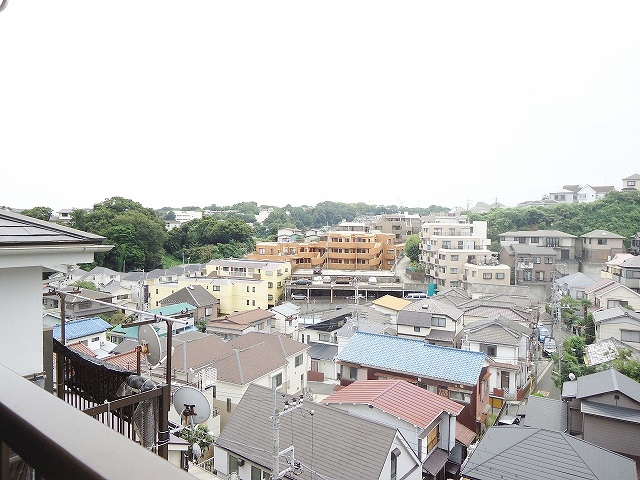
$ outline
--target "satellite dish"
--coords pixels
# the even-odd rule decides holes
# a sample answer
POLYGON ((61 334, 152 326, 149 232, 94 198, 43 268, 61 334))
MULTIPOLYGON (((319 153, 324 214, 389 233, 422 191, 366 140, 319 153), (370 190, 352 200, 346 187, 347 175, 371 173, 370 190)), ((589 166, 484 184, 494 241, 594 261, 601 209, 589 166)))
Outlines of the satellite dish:
POLYGON ((162 360, 161 356, 162 352, 159 338, 155 330, 149 325, 141 325, 138 330, 138 341, 147 351, 143 351, 150 365, 155 366, 159 364, 162 360))
POLYGON ((202 456, 202 450, 198 443, 194 443, 192 447, 193 456, 196 460, 197 459, 202 456))
POLYGON ((571 381, 574 381, 576 378, 575 374, 572 372, 570 372, 568 376, 571 381))
POLYGON ((211 407, 209 402, 203 393, 192 387, 184 386, 177 389, 173 396, 173 401, 174 409, 187 424, 201 424, 207 421, 211 414, 211 407))

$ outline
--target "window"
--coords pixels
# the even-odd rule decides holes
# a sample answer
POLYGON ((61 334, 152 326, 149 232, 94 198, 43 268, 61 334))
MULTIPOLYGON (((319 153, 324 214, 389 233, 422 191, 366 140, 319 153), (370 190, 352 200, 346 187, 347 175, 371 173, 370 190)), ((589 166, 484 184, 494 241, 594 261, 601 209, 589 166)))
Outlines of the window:
POLYGON ((626 342, 631 342, 640 343, 640 331, 622 330, 621 331, 621 341, 626 342))
POLYGON ((514 241, 519 243, 521 244, 525 244, 526 242, 526 237, 514 237, 514 241))
POLYGON ((344 364, 341 368, 342 372, 342 377, 346 379, 353 380, 357 380, 357 369, 356 367, 344 366, 344 364))
POLYGON ((483 279, 488 280, 492 279, 492 273, 483 273, 483 279))
POLYGON ((390 466, 391 471, 390 474, 390 480, 397 480, 397 460, 398 456, 396 455, 395 450, 391 453, 390 466))
POLYGON ((98 342, 100 339, 100 337, 93 337, 92 339, 91 337, 91 342, 98 342))
POLYGON ((555 263, 553 261, 553 257, 545 257, 545 264, 551 264, 555 263))
POLYGON ((532 271, 530 270, 524 270, 523 273, 523 280, 526 281, 531 281, 532 279, 532 271))
POLYGON ((605 238, 599 238, 598 241, 598 245, 607 245, 607 239, 605 238))
POLYGON ((459 259, 459 255, 451 255, 451 261, 458 261, 459 259))
POLYGON ((239 458, 232 455, 228 455, 228 472, 230 473, 234 472, 238 473, 239 471, 239 458))
POLYGON ((231 398, 227 398, 226 401, 226 406, 227 412, 231 412, 231 398))
POLYGON ((537 280, 540 281, 544 281, 545 273, 544 271, 538 271, 537 274, 537 280))
POLYGON ((630 187, 635 187, 636 183, 635 180, 628 180, 627 182, 627 186, 630 187))
POLYGON ((282 384, 282 373, 278 373, 274 378, 273 376, 272 382, 275 382, 276 387, 277 386, 281 386, 282 384))
POLYGON ((437 445, 439 441, 440 437, 440 424, 438 424, 428 433, 427 438, 427 452, 431 452, 437 445))
POLYGON ((320 333, 319 336, 319 341, 328 342, 332 341, 331 340, 331 335, 327 333, 320 333))
POLYGON ((421 327, 417 326, 414 326, 413 328, 414 332, 418 332, 418 334, 421 330, 421 327))
POLYGON ((500 374, 500 378, 501 388, 506 389, 510 388, 509 387, 509 372, 507 371, 501 371, 500 374))
POLYGON ((495 278, 499 280, 501 280, 505 278, 505 274, 503 273, 496 273, 496 277, 495 278))
POLYGON ((480 348, 480 351, 484 352, 486 354, 491 357, 495 357, 497 354, 497 347, 496 345, 492 345, 482 344, 480 348))
POLYGON ((628 301, 618 300, 612 299, 614 300, 607 300, 607 308, 613 308, 617 306, 624 307, 628 306, 628 301))
POLYGON ((534 262, 532 263, 539 264, 541 263, 541 257, 534 257, 534 262))
POLYGON ((451 268, 450 271, 451 274, 457 274, 458 272, 458 268, 451 268))
POLYGON ((530 243, 534 244, 538 244, 539 242, 539 237, 531 237, 530 242, 530 243))
POLYGON ((300 354, 295 357, 295 365, 296 367, 302 365, 304 357, 304 355, 302 354, 300 354))
POLYGON ((471 397, 471 393, 473 392, 461 390, 451 390, 450 388, 449 393, 449 397, 450 399, 465 403, 470 403, 471 397))
POLYGON ((432 316, 431 323, 432 326, 441 327, 446 327, 446 318, 444 317, 436 316, 432 316))
POLYGON ((213 285, 212 288, 213 291, 220 291, 220 286, 218 285, 213 285))

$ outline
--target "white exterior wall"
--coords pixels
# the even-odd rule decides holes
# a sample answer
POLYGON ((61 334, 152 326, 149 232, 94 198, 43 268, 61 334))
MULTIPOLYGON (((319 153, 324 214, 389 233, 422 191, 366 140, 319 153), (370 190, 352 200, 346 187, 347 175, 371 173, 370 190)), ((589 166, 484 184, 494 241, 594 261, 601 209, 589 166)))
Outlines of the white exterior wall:
POLYGON ((21 376, 43 373, 43 338, 42 307, 42 268, 38 266, 18 268, 0 268, 0 304, 2 308, 0 315, 0 323, 2 330, 0 337, 0 363, 21 376))
MULTIPOLYGON (((625 321, 621 320, 622 321, 610 321, 599 323, 596 329, 596 340, 598 341, 613 337, 621 342, 621 330, 640 331, 640 326, 637 321, 629 320, 625 321)), ((626 341, 624 342, 634 347, 640 349, 640 343, 626 341)))
POLYGON ((378 480, 391 480, 391 452, 397 447, 401 452, 400 456, 397 459, 397 472, 396 479, 413 480, 422 480, 422 468, 416 468, 409 475, 409 471, 414 468, 417 462, 417 457, 407 445, 401 441, 398 434, 396 434, 396 438, 393 442, 380 476, 378 480))

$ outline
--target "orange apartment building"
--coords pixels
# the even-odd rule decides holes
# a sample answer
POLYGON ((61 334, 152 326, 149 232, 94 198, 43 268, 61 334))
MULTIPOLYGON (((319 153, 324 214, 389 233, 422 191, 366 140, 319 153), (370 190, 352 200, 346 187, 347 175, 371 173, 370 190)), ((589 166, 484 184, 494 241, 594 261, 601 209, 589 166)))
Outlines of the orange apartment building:
POLYGON ((280 261, 285 260, 291 263, 293 271, 300 269, 313 269, 317 268, 362 271, 391 270, 403 249, 405 244, 396 244, 395 235, 381 232, 331 231, 322 235, 318 241, 306 242, 257 242, 256 251, 246 256, 247 259, 258 260, 280 261))

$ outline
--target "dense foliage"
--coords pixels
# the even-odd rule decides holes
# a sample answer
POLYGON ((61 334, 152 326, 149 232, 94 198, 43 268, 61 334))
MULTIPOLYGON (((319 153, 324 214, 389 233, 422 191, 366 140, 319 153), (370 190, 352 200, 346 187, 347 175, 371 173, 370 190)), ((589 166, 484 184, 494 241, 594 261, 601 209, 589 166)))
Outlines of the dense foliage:
POLYGON ((603 199, 591 203, 565 204, 550 206, 515 208, 496 208, 482 214, 471 213, 468 217, 472 220, 487 220, 488 236, 492 241, 492 250, 496 247, 500 234, 504 232, 526 230, 557 230, 573 235, 580 236, 591 231, 600 229, 605 230, 624 236, 626 240, 626 247, 629 248, 629 238, 640 230, 640 192, 636 191, 621 192, 616 191, 608 193, 603 199))
POLYGON ((83 210, 73 210, 71 214, 72 221, 71 226, 80 230, 106 237, 114 247, 108 253, 97 253, 95 264, 119 271, 142 270, 150 270, 163 267, 164 247, 167 235, 164 223, 155 213, 153 209, 145 208, 139 203, 120 197, 112 197, 101 203, 96 204, 90 212, 83 210))
POLYGON ((20 211, 22 215, 29 216, 33 218, 40 219, 40 220, 49 221, 51 217, 53 210, 47 207, 36 207, 20 211))
POLYGON ((411 261, 415 263, 419 262, 420 250, 420 240, 418 234, 413 234, 415 235, 410 235, 407 239, 405 243, 404 253, 411 261))

